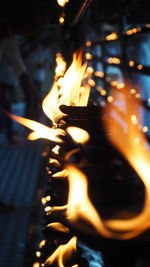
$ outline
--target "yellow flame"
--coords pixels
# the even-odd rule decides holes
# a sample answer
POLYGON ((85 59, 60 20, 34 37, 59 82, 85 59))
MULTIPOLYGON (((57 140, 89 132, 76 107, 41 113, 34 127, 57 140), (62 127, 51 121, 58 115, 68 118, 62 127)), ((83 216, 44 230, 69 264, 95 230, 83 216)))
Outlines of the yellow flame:
POLYGON ((34 131, 32 132, 28 135, 28 139, 31 140, 35 140, 41 138, 47 139, 56 142, 61 143, 63 142, 61 138, 59 136, 65 135, 65 131, 61 129, 58 128, 56 129, 53 128, 53 129, 46 126, 42 124, 32 120, 18 116, 12 114, 8 114, 8 116, 9 116, 16 121, 34 131))
MULTIPOLYGON (((139 113, 139 104, 124 90, 124 101, 126 105, 126 109, 127 111, 125 123, 126 123, 128 131, 125 134, 124 132, 115 120, 111 121, 104 122, 105 127, 111 134, 109 136, 110 140, 114 145, 127 159, 133 167, 140 177, 145 187, 145 201, 143 210, 139 214, 132 218, 111 220, 107 221, 107 227, 113 231, 118 231, 122 232, 121 238, 130 238, 134 237, 150 227, 150 177, 149 179, 150 171, 150 157, 148 149, 148 144, 143 132, 138 130, 137 123, 134 123, 131 119, 132 114, 135 114, 134 121, 135 122, 135 118, 137 118, 136 121, 140 122, 139 113)), ((112 112, 114 111, 114 106, 109 105, 107 109, 107 115, 108 113, 111 119, 112 112)), ((118 96, 116 91, 113 96, 115 98, 118 96)), ((117 113, 117 106, 116 111, 117 113)))
POLYGON ((56 145, 51 151, 57 155, 59 154, 60 146, 58 145, 56 145))
POLYGON ((69 228, 63 225, 62 223, 58 222, 53 222, 55 223, 51 223, 47 225, 48 228, 52 228, 61 232, 68 233, 70 232, 69 228))
MULTIPOLYGON (((46 260, 46 264, 49 264, 50 265, 57 262, 59 267, 65 267, 64 262, 71 257, 72 253, 76 251, 76 247, 77 239, 78 238, 74 237, 66 244, 60 245, 50 257, 46 260)), ((79 265, 74 265, 77 266, 79 265)))
POLYGON ((62 80, 61 88, 58 88, 57 83, 58 82, 54 82, 52 88, 48 94, 43 101, 42 106, 45 113, 53 122, 55 125, 64 114, 60 111, 59 107, 62 105, 75 106, 86 106, 88 101, 90 90, 81 90, 81 85, 84 74, 86 69, 87 63, 82 64, 82 52, 79 53, 74 53, 73 57, 73 61, 71 65, 66 72, 62 80), (84 98, 86 99, 86 104, 84 99, 84 98))
POLYGON ((69 126, 71 127, 67 127, 66 131, 67 131, 74 141, 77 143, 83 144, 89 141, 90 137, 88 132, 87 131, 82 129, 78 127, 77 127, 69 126))
POLYGON ((81 171, 72 165, 68 165, 67 168, 69 172, 68 178, 69 186, 69 191, 67 209, 66 211, 67 219, 79 226, 81 225, 77 222, 81 219, 82 219, 88 222, 96 229, 98 233, 108 236, 108 233, 103 224, 96 210, 92 204, 88 196, 88 185, 86 177, 81 171))

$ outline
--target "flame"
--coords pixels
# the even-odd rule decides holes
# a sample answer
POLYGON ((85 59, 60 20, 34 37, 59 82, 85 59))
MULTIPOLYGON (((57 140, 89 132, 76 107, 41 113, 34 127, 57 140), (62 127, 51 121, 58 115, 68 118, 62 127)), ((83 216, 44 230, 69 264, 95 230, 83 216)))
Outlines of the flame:
POLYGON ((60 111, 59 107, 62 105, 75 106, 86 106, 87 104, 90 91, 89 88, 84 88, 88 90, 82 90, 81 87, 82 80, 86 69, 87 63, 82 64, 82 52, 78 53, 80 54, 74 53, 73 57, 73 61, 70 67, 69 67, 61 81, 61 84, 60 89, 57 83, 58 82, 54 82, 52 88, 48 94, 43 101, 42 104, 43 109, 45 113, 52 121, 54 125, 65 115, 60 111), (85 102, 84 98, 85 100, 86 98, 86 104, 85 102))
MULTIPOLYGON (((149 179, 150 171, 150 157, 148 149, 148 144, 144 135, 142 131, 140 131, 138 125, 137 125, 140 121, 140 117, 138 113, 139 107, 139 103, 130 95, 124 89, 123 94, 124 100, 126 107, 127 114, 125 114, 125 122, 127 126, 127 132, 125 133, 118 123, 114 120, 103 122, 107 132, 108 131, 112 133, 109 136, 110 140, 115 147, 124 155, 140 177, 145 187, 145 200, 143 210, 139 214, 134 217, 125 219, 118 219, 110 220, 106 222, 107 226, 112 231, 118 231, 122 232, 121 238, 131 238, 136 236, 144 231, 150 227, 150 177, 149 179)), ((107 109, 107 114, 111 118, 114 108, 117 113, 117 107, 109 105, 107 109)), ((117 92, 115 92, 113 96, 116 100, 117 96, 117 92)))
POLYGON ((86 176, 78 169, 72 165, 68 165, 67 168, 69 172, 68 178, 69 184, 69 191, 67 209, 66 211, 67 219, 71 221, 72 222, 77 223, 79 219, 82 219, 90 223, 96 229, 98 233, 108 236, 108 233, 104 226, 102 221, 93 205, 92 204, 88 196, 88 186, 86 176))
POLYGON ((69 228, 63 225, 62 223, 58 222, 53 222, 55 223, 51 223, 47 225, 48 228, 52 228, 61 232, 68 233, 70 232, 69 228))
POLYGON ((61 129, 50 128, 42 124, 32 120, 18 116, 11 114, 9 114, 7 115, 16 121, 34 131, 32 132, 28 135, 28 139, 31 140, 35 140, 41 138, 47 139, 56 142, 61 143, 63 142, 61 138, 59 137, 60 135, 64 136, 65 135, 65 131, 61 129))
POLYGON ((90 137, 88 132, 78 127, 76 127, 70 126, 69 128, 68 126, 66 130, 68 133, 76 143, 84 144, 85 143, 89 141, 90 137))
MULTIPOLYGON (((59 267, 63 267, 65 266, 63 262, 70 258, 73 252, 76 251, 76 247, 77 239, 75 236, 66 244, 60 245, 50 257, 46 260, 46 264, 50 265, 56 262, 57 262, 59 267)), ((77 267, 79 265, 73 265, 77 267)))

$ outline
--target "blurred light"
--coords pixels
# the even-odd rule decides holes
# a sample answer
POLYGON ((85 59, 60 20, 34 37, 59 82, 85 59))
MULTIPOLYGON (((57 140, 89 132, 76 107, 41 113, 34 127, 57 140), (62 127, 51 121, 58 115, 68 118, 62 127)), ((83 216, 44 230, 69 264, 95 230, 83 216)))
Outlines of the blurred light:
POLYGON ((109 41, 118 39, 118 35, 114 32, 106 36, 106 40, 109 41))
POLYGON ((40 263, 36 262, 33 264, 33 267, 40 267, 40 263))
POLYGON ((41 252, 40 251, 36 251, 36 256, 39 258, 41 256, 41 252))
POLYGON ((44 210, 46 211, 44 212, 49 212, 51 209, 50 205, 49 207, 48 205, 44 210))
POLYGON ((50 197, 49 195, 45 197, 46 201, 50 201, 51 199, 51 195, 50 197))
POLYGON ((96 77, 103 78, 104 76, 104 72, 100 71, 95 71, 94 74, 96 77))
POLYGON ((131 88, 130 91, 131 94, 135 94, 136 92, 137 91, 133 88, 131 88))
POLYGON ((46 243, 46 240, 42 240, 39 245, 40 248, 44 247, 46 243))
POLYGON ((113 97, 112 96, 108 96, 107 99, 108 102, 111 103, 113 102, 113 97))
POLYGON ((139 99, 141 97, 140 93, 136 93, 135 96, 135 97, 139 99))
POLYGON ((91 87, 94 87, 95 85, 95 81, 91 79, 90 80, 89 78, 88 83, 91 87))
POLYGON ((110 64, 120 64, 120 59, 116 57, 111 57, 109 58, 108 58, 107 62, 110 64))
POLYGON ((129 61, 129 66, 132 67, 135 65, 134 61, 132 60, 129 61))
POLYGON ((85 57, 87 60, 91 60, 93 56, 91 55, 93 54, 87 53, 86 52, 85 57))
POLYGON ((131 121, 133 125, 137 125, 137 121, 138 123, 136 115, 132 114, 134 115, 131 115, 131 121))
POLYGON ((138 70, 141 70, 143 68, 142 64, 140 64, 137 66, 138 70))
POLYGON ((148 127, 146 126, 143 127, 143 132, 146 133, 148 132, 148 127))
POLYGON ((46 200, 43 196, 41 200, 41 201, 44 206, 46 204, 46 200))
POLYGON ((62 16, 59 17, 59 22, 61 25, 64 24, 64 17, 62 16))
POLYGON ((94 71, 93 67, 89 67, 91 66, 87 67, 87 72, 88 74, 92 74, 94 71))
POLYGON ((87 47, 89 47, 93 44, 92 43, 91 41, 87 41, 86 44, 87 47))

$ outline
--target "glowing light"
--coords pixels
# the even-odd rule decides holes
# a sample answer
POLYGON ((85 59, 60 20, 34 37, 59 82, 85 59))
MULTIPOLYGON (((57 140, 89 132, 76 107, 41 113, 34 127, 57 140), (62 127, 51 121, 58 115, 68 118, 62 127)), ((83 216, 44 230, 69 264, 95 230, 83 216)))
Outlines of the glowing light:
MULTIPOLYGON (((64 262, 66 262, 68 258, 70 258, 73 252, 76 251, 76 245, 77 239, 78 238, 74 237, 66 244, 60 245, 50 257, 46 260, 46 264, 52 265, 53 264, 57 262, 58 266, 60 267, 64 267, 64 262)), ((77 265, 75 266, 77 267, 77 265)))
POLYGON ((61 16, 59 18, 59 22, 61 25, 64 24, 65 19, 63 18, 65 17, 61 16))
POLYGON ((89 47, 93 44, 92 43, 91 41, 87 41, 86 44, 87 47, 89 47))
POLYGON ((33 267, 40 267, 40 263, 36 262, 33 264, 33 267))
POLYGON ((51 196, 49 195, 48 194, 45 198, 48 203, 51 199, 51 196))
POLYGON ((41 256, 41 252, 40 251, 36 251, 36 256, 39 258, 41 256))
POLYGON ((49 206, 48 206, 44 209, 46 213, 50 211, 51 211, 51 207, 49 206))
POLYGON ((146 133, 148 132, 148 127, 146 126, 143 127, 143 132, 146 133))
POLYGON ((136 91, 133 87, 131 90, 130 88, 130 92, 133 96, 136 92, 136 91))
POLYGON ((57 0, 58 4, 62 7, 63 7, 70 1, 68 0, 57 0))
POLYGON ((131 117, 131 122, 134 124, 132 125, 137 125, 138 121, 136 115, 132 114, 131 117))
POLYGON ((41 200, 41 201, 44 206, 46 204, 46 200, 43 196, 41 200))
POLYGON ((114 32, 112 32, 112 33, 106 36, 106 40, 108 41, 117 40, 118 39, 118 35, 114 32))
POLYGON ((95 77, 103 78, 104 76, 104 72, 100 71, 95 71, 94 73, 95 77))
POLYGON ((42 240, 39 245, 39 248, 43 248, 45 246, 46 242, 46 240, 42 240))
POLYGON ((95 87, 95 81, 93 79, 89 79, 88 82, 88 83, 91 87, 95 87))
POLYGON ((109 57, 111 58, 107 58, 109 59, 107 60, 109 64, 120 64, 120 59, 116 57, 109 57))
POLYGON ((78 143, 83 144, 89 141, 90 137, 88 132, 80 128, 71 126, 69 128, 68 126, 66 130, 68 133, 76 143, 78 143))
POLYGON ((134 61, 132 60, 129 61, 129 66, 132 67, 135 65, 134 61))
POLYGON ((98 86, 96 88, 102 96, 108 95, 107 94, 106 90, 98 86))
POLYGON ((135 96, 138 100, 141 96, 140 93, 136 93, 135 96))
POLYGON ((113 102, 113 97, 112 96, 108 96, 107 99, 108 102, 111 103, 113 102))
POLYGON ((142 70, 143 67, 142 64, 140 64, 137 66, 138 70, 142 70))
POLYGON ((59 154, 60 146, 58 145, 56 145, 51 151, 57 155, 59 154))
POLYGON ((87 72, 88 74, 92 74, 94 71, 93 67, 89 67, 91 66, 87 67, 87 72))
POLYGON ((92 54, 88 53, 86 53, 85 56, 86 60, 91 60, 93 58, 92 54))
POLYGON ((138 28, 133 28, 126 31, 126 34, 129 36, 135 34, 139 32, 141 32, 141 27, 136 27, 138 28))

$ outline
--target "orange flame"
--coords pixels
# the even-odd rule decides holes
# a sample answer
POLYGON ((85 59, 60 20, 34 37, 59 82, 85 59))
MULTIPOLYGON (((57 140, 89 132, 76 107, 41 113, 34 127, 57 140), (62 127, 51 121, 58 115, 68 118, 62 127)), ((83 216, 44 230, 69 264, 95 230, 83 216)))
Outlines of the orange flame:
POLYGON ((16 121, 34 131, 32 132, 28 135, 28 139, 31 140, 35 140, 41 138, 47 139, 56 142, 61 143, 63 142, 61 138, 59 137, 60 135, 63 136, 65 135, 65 131, 61 129, 50 128, 42 124, 32 120, 18 116, 12 114, 8 114, 8 116, 9 116, 16 121))
MULTIPOLYGON (((76 251, 76 247, 77 239, 78 238, 74 237, 66 244, 60 245, 50 257, 46 260, 46 264, 50 265, 57 262, 59 267, 64 267, 64 263, 63 262, 69 259, 74 251, 76 251)), ((79 265, 74 265, 74 267, 76 266, 76 267, 79 265)))
POLYGON ((77 222, 81 219, 83 219, 91 224, 96 229, 98 233, 108 236, 108 233, 104 226, 102 221, 93 205, 92 204, 88 196, 88 186, 86 176, 78 169, 72 165, 67 165, 67 169, 69 172, 68 178, 69 184, 69 192, 67 208, 66 212, 67 216, 67 219, 77 224, 77 222))
POLYGON ((82 88, 81 90, 81 85, 84 74, 86 69, 87 63, 82 64, 82 52, 78 53, 80 54, 74 53, 73 57, 73 61, 71 65, 65 74, 61 81, 61 84, 60 89, 57 83, 58 82, 54 82, 52 88, 48 94, 43 101, 42 104, 43 109, 45 113, 53 122, 55 125, 64 114, 60 111, 59 107, 62 105, 77 106, 86 106, 87 104, 90 91, 89 88, 82 88), (86 102, 85 104, 85 100, 86 98, 86 102))
MULTIPOLYGON (((139 114, 139 105, 137 101, 133 97, 129 96, 125 90, 123 92, 124 101, 126 108, 127 113, 124 115, 127 128, 127 132, 123 131, 123 130, 120 126, 117 121, 113 120, 109 120, 104 123, 106 130, 110 132, 109 136, 110 140, 117 149, 126 157, 129 162, 133 167, 140 177, 144 184, 145 188, 145 201, 143 209, 139 214, 132 218, 111 220, 107 221, 107 227, 112 231, 117 231, 122 232, 121 238, 131 238, 136 236, 144 231, 150 227, 150 177, 149 179, 150 171, 150 157, 148 149, 148 144, 144 135, 139 129, 137 124, 140 122, 139 114)), ((111 119, 114 111, 118 114, 118 108, 113 105, 109 105, 107 109, 107 114, 111 119)), ((113 96, 115 100, 118 97, 117 92, 113 96)))

